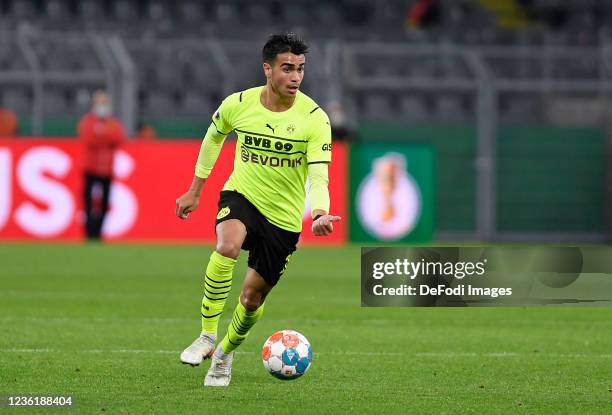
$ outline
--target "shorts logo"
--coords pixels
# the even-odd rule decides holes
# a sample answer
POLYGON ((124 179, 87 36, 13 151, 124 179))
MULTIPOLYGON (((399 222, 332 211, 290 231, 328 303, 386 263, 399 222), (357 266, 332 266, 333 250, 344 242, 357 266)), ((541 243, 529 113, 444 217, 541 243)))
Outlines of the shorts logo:
POLYGON ((216 217, 217 220, 221 219, 227 216, 230 212, 230 208, 228 207, 223 207, 218 213, 218 214, 216 217))

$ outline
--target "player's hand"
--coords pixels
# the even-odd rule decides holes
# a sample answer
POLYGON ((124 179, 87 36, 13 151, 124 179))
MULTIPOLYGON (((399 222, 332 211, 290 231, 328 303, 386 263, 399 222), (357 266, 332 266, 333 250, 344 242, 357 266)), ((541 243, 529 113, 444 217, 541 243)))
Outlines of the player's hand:
POLYGON ((333 232, 333 222, 337 222, 341 220, 341 216, 328 215, 324 215, 320 217, 315 221, 313 222, 312 227, 312 233, 316 236, 327 236, 333 232))
POLYGON ((176 199, 176 209, 175 213, 177 217, 183 220, 188 219, 189 214, 197 209, 199 205, 199 197, 192 192, 188 192, 176 199))

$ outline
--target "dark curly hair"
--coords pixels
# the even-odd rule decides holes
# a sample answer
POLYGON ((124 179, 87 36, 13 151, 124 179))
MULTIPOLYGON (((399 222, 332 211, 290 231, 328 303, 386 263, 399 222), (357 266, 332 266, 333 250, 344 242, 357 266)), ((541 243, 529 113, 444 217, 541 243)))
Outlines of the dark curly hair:
POLYGON ((308 52, 308 47, 301 38, 294 33, 290 32, 283 34, 277 34, 271 35, 262 50, 262 57, 264 62, 269 63, 273 62, 278 54, 290 52, 296 55, 304 54, 308 52))

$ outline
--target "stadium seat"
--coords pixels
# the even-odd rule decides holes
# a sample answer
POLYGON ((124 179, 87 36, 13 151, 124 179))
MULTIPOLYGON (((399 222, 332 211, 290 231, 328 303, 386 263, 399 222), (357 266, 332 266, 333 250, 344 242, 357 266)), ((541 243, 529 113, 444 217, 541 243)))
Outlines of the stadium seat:
POLYGON ((113 14, 114 18, 120 22, 129 22, 133 24, 138 17, 138 12, 136 3, 130 0, 115 0, 113 4, 113 14))
POLYGON ((181 25, 187 24, 190 27, 194 27, 201 26, 202 22, 205 18, 204 10, 201 3, 197 1, 193 0, 187 0, 178 2, 177 7, 177 13, 178 17, 181 22, 181 25))
POLYGON ((399 119, 409 122, 420 122, 428 120, 430 116, 426 103, 422 97, 414 95, 410 93, 400 97, 399 104, 400 109, 399 114, 399 119))
POLYGON ((258 62, 254 63, 250 65, 245 65, 236 72, 232 74, 231 78, 233 82, 236 87, 235 89, 241 90, 255 86, 265 84, 265 77, 263 73, 263 70, 258 62))
POLYGON ((307 21, 307 17, 308 9, 305 9, 295 4, 287 2, 283 2, 280 11, 282 21, 286 23, 289 27, 293 27, 295 25, 299 25, 304 23, 307 21))
POLYGON ((376 5, 373 2, 365 0, 351 0, 350 2, 346 2, 344 7, 342 7, 344 21, 351 26, 358 26, 363 27, 372 23, 375 13, 375 9, 376 5))
POLYGON ((100 19, 104 17, 104 5, 100 1, 94 0, 81 0, 77 2, 78 8, 78 14, 81 20, 85 20, 100 19))
POLYGON ((145 13, 145 17, 153 21, 157 21, 171 17, 171 11, 168 3, 160 0, 150 0, 146 5, 145 13))
POLYGON ((43 111, 45 115, 60 116, 65 116, 69 111, 66 94, 65 90, 58 88, 45 88, 43 98, 43 111))
POLYGON ((211 104, 210 100, 205 96, 195 91, 187 91, 184 96, 176 114, 180 116, 193 117, 197 119, 207 119, 211 117, 214 110, 214 108, 211 104))
POLYGON ((15 43, 11 42, 9 43, 0 43, 0 71, 25 71, 29 70, 29 66, 25 59, 25 58, 15 43))
POLYGON ((269 5, 265 3, 255 2, 249 2, 245 5, 244 10, 243 20, 245 23, 265 25, 272 23, 273 18, 271 9, 269 5))
POLYGON ((508 122, 532 122, 541 119, 542 115, 542 109, 538 98, 534 96, 520 95, 505 95, 500 98, 500 120, 508 122))
POLYGON ((239 14, 237 10, 237 5, 230 2, 221 1, 215 4, 215 13, 216 19, 218 23, 230 23, 235 24, 238 19, 239 14))
POLYGON ((366 120, 375 121, 389 121, 397 118, 396 112, 392 105, 390 96, 386 94, 375 93, 364 96, 363 108, 361 113, 361 117, 366 120))
POLYGON ((430 58, 421 58, 419 59, 415 59, 408 65, 410 74, 413 78, 424 78, 439 77, 441 72, 438 63, 434 59, 430 58))
POLYGON ((398 76, 400 73, 401 68, 398 62, 396 57, 388 57, 386 56, 377 58, 375 62, 368 62, 371 69, 373 69, 375 76, 383 77, 398 76))
POLYGON ((70 13, 68 1, 66 0, 48 0, 44 3, 45 5, 45 15, 47 22, 47 27, 51 23, 56 27, 61 27, 71 21, 72 17, 70 13))
POLYGON ((324 28, 331 28, 336 27, 342 24, 342 17, 335 2, 320 2, 317 6, 312 8, 313 17, 317 23, 318 26, 324 28))
POLYGON ((158 55, 157 63, 152 67, 147 69, 155 71, 156 76, 155 79, 155 85, 150 85, 148 86, 168 90, 178 89, 182 86, 183 76, 176 58, 176 55, 169 51, 164 51, 158 55))
POLYGON ((449 122, 466 121, 467 119, 467 115, 461 101, 460 97, 449 95, 442 95, 437 98, 434 117, 437 121, 449 122))
POLYGON ((198 60, 196 59, 187 63, 185 67, 186 79, 184 80, 188 83, 192 83, 197 90, 213 91, 217 91, 221 88, 220 81, 220 76, 217 70, 210 62, 202 58, 198 60))
POLYGON ((135 65, 137 80, 140 86, 146 87, 155 83, 156 79, 155 67, 158 61, 158 54, 155 48, 140 42, 136 42, 134 43, 128 42, 127 45, 128 52, 130 53, 135 65))
POLYGON ((9 7, 8 16, 13 19, 20 20, 30 20, 36 18, 38 14, 35 0, 14 0, 8 3, 9 7))
POLYGON ((75 113, 80 116, 88 112, 91 108, 91 99, 93 94, 93 90, 89 88, 82 87, 78 87, 74 94, 74 100, 73 104, 75 113))
POLYGON ((552 66, 550 75, 554 78, 559 79, 598 79, 600 71, 599 63, 594 56, 591 58, 587 57, 582 59, 570 59, 556 60, 552 66))
POLYGON ((29 114, 32 109, 31 94, 29 88, 12 86, 1 85, 2 101, 3 106, 19 114, 29 114))
POLYGON ((440 64, 441 71, 444 77, 456 79, 461 79, 470 78, 471 71, 468 68, 465 63, 465 61, 454 56, 448 56, 446 57, 441 57, 440 64))
POLYGON ((151 91, 144 103, 143 110, 143 114, 153 117, 160 118, 167 118, 174 115, 176 105, 174 101, 168 93, 157 91, 151 91))

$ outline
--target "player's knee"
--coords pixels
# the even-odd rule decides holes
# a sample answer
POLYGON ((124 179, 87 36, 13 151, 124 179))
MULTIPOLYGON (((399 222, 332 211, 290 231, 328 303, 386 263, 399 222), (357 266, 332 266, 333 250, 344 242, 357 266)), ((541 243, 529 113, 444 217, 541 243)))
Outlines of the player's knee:
POLYGON ((245 292, 241 293, 240 301, 247 311, 251 312, 256 310, 262 305, 263 301, 263 296, 258 293, 250 290, 245 292))
POLYGON ((226 241, 222 241, 217 243, 216 250, 219 254, 225 257, 236 259, 239 255, 241 247, 234 243, 226 241))

